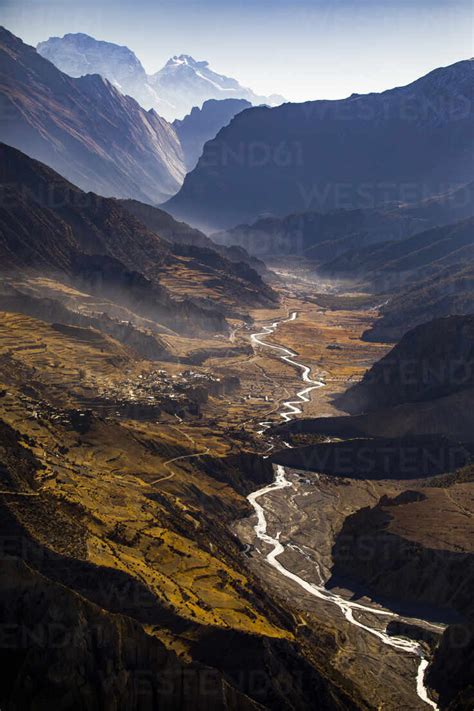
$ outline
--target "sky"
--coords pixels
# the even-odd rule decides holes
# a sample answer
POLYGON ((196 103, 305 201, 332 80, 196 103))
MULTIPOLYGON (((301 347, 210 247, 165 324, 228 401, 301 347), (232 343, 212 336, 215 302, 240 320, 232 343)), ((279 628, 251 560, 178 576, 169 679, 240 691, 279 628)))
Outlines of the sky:
POLYGON ((159 69, 174 54, 189 54, 200 60, 207 59, 215 71, 233 77, 260 94, 279 93, 291 101, 325 98, 342 98, 354 92, 363 93, 404 85, 433 69, 473 56, 473 0, 0 0, 0 23, 32 46, 51 36, 61 36, 68 32, 83 32, 100 39, 128 46, 134 51, 150 74, 159 69))

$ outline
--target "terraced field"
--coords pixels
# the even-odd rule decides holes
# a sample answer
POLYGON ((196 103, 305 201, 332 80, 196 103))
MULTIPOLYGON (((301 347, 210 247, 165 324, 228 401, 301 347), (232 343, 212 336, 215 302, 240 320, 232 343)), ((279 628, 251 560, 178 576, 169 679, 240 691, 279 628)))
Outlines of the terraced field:
POLYGON ((22 493, 35 493, 34 505, 12 494, 7 503, 15 507, 16 515, 35 537, 62 553, 75 548, 74 540, 68 541, 63 528, 43 530, 45 505, 80 513, 81 539, 84 543, 81 558, 93 566, 122 572, 146 586, 163 608, 191 622, 285 637, 288 633, 269 620, 251 597, 248 579, 232 565, 238 549, 230 543, 222 548, 218 525, 212 531, 207 518, 212 513, 225 513, 226 518, 242 514, 246 509, 245 500, 229 486, 215 480, 199 467, 199 461, 187 458, 200 446, 198 439, 195 445, 180 429, 179 422, 169 416, 162 422, 140 423, 80 412, 73 422, 67 419, 69 409, 79 407, 84 398, 93 394, 95 389, 139 371, 143 364, 135 362, 127 350, 111 339, 91 330, 53 326, 19 315, 2 313, 0 325, 0 351, 3 396, 0 401, 2 421, 16 430, 23 446, 33 453, 38 462, 33 490, 27 486, 22 493), (177 458, 176 462, 168 467, 166 461, 177 458))

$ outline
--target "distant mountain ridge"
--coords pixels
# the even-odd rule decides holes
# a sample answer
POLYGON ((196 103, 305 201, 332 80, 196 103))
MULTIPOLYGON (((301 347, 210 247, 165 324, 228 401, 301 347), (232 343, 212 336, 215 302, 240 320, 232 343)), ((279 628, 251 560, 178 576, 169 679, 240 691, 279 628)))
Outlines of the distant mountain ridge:
POLYGON ((37 45, 37 51, 68 75, 75 77, 98 73, 113 83, 120 91, 133 97, 146 109, 155 109, 160 115, 170 121, 183 118, 195 106, 200 107, 209 99, 243 99, 254 105, 261 104, 277 105, 285 101, 280 95, 262 96, 243 86, 235 79, 219 74, 211 69, 207 61, 197 61, 190 56, 184 54, 170 58, 164 67, 153 75, 148 75, 136 55, 127 47, 99 40, 83 33, 69 33, 61 37, 52 37, 37 45))
POLYGON ((409 283, 415 279, 426 278, 451 265, 468 264, 474 255, 474 216, 459 222, 430 229, 396 242, 381 242, 359 250, 351 251, 325 265, 324 271, 352 277, 359 275, 369 277, 377 290, 387 289, 390 277, 398 287, 403 282, 409 283))
POLYGON ((204 102, 201 108, 195 106, 188 115, 181 120, 177 119, 172 123, 180 140, 185 159, 186 172, 194 169, 202 152, 205 143, 215 137, 221 128, 229 123, 235 115, 252 106, 250 102, 244 99, 210 99, 204 102))
POLYGON ((339 277, 347 266, 347 276, 354 278, 362 268, 366 259, 368 263, 375 258, 378 251, 385 249, 394 251, 403 248, 403 241, 418 233, 434 228, 459 222, 474 215, 474 182, 450 191, 413 203, 383 205, 379 208, 346 210, 342 209, 325 213, 309 211, 287 215, 283 217, 264 217, 251 224, 243 224, 231 229, 213 234, 212 238, 222 244, 238 244, 264 259, 295 257, 318 263, 318 270, 332 271, 339 277), (395 246, 400 241, 400 247, 395 246))
POLYGON ((131 96, 137 100, 140 105, 146 109, 157 108, 159 98, 149 83, 145 70, 136 55, 127 47, 93 39, 89 35, 82 33, 73 34, 69 33, 61 37, 51 37, 47 41, 39 43, 36 48, 39 54, 50 61, 62 71, 72 77, 79 77, 89 74, 99 74, 110 81, 121 93, 131 96))
POLYGON ((357 95, 338 101, 314 101, 298 104, 287 104, 274 108, 259 107, 239 114, 208 143, 195 169, 188 174, 179 193, 165 207, 179 218, 210 231, 253 221, 264 215, 280 216, 311 211, 325 212, 336 209, 374 208, 387 203, 415 202, 473 181, 473 60, 466 60, 434 71, 406 86, 389 90, 379 94, 357 95))
POLYGON ((197 61, 189 55, 179 55, 170 59, 165 66, 150 78, 150 83, 160 96, 165 97, 168 102, 174 106, 178 118, 189 112, 191 99, 191 106, 201 106, 207 99, 223 99, 227 98, 244 99, 254 105, 265 104, 272 106, 280 104, 284 101, 283 97, 275 94, 270 96, 258 95, 250 89, 244 87, 235 79, 218 74, 211 69, 207 61, 197 61))
POLYGON ((432 319, 450 316, 462 316, 474 313, 474 266, 470 260, 457 263, 434 274, 427 274, 409 287, 399 291, 392 282, 393 293, 380 308, 380 318, 363 335, 364 340, 373 341, 393 342, 398 340, 409 330, 432 319))

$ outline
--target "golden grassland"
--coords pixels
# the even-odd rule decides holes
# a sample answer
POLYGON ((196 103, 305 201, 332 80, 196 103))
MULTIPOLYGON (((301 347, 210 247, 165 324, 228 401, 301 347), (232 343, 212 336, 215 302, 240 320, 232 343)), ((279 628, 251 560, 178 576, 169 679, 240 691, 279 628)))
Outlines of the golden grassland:
MULTIPOLYGON (((250 505, 231 485, 213 478, 199 453, 221 460, 240 451, 263 452, 266 448, 265 438, 256 436, 259 420, 279 421, 281 403, 303 388, 299 372, 264 349, 239 354, 233 349, 248 346, 252 331, 298 310, 298 320, 282 325, 267 341, 287 347, 312 368, 313 377, 323 376, 327 387, 311 392, 311 401, 302 406, 304 416, 337 414, 331 398, 363 375, 366 369, 387 351, 387 346, 363 342, 360 337, 376 316, 363 302, 359 308, 333 308, 284 294, 278 308, 253 310, 254 327, 235 320, 232 338, 184 338, 167 332, 164 337, 173 352, 183 359, 197 350, 209 350, 213 354, 192 370, 240 378, 240 389, 218 397, 210 397, 200 415, 180 419, 161 412, 155 421, 141 421, 110 416, 95 416, 84 433, 53 418, 67 408, 79 408, 101 391, 159 368, 172 375, 192 366, 175 363, 147 362, 114 340, 89 329, 59 330, 43 322, 16 314, 0 313, 0 418, 19 432, 22 446, 32 452, 40 463, 33 486, 25 484, 23 492, 33 497, 2 495, 30 534, 50 549, 97 566, 102 573, 119 571, 144 587, 171 618, 159 626, 143 622, 144 629, 184 657, 203 626, 289 639, 310 628, 316 636, 340 634, 343 641, 326 662, 354 681, 358 688, 370 689, 369 702, 377 707, 390 684, 395 688, 400 680, 398 654, 390 658, 387 680, 377 689, 373 682, 381 668, 377 645, 359 634, 351 638, 351 627, 314 601, 310 604, 286 582, 272 578, 272 567, 244 557, 231 532, 232 521, 249 533, 243 540, 251 540, 250 505), (262 592, 268 588, 283 610, 293 611, 284 621, 262 592), (177 632, 171 617, 176 615, 184 625, 177 632), (336 344, 340 350, 326 348, 336 344)), ((314 511, 334 506, 334 492, 339 496, 337 515, 318 542, 323 567, 330 564, 330 541, 344 517, 363 505, 376 504, 384 485, 343 486, 338 482, 328 484, 328 496, 315 504, 314 511)), ((428 502, 419 502, 421 515, 398 520, 395 515, 389 526, 409 538, 417 535, 414 522, 426 516, 432 522, 449 489, 438 490, 428 502)), ((411 699, 414 661, 408 660, 402 681, 401 698, 411 699)), ((318 530, 309 514, 306 527, 292 529, 295 540, 308 541, 308 531, 317 538, 318 530)), ((456 530, 462 535, 462 490, 452 487, 449 495, 456 497, 456 530)), ((70 292, 70 299, 81 302, 82 296, 70 292)))
MULTIPOLYGON (((23 439, 23 446, 31 450, 43 467, 37 472, 36 493, 58 504, 81 509, 80 526, 86 541, 87 560, 97 565, 122 571, 142 582, 164 606, 190 621, 277 636, 288 634, 266 618, 262 611, 254 606, 248 580, 232 563, 232 552, 221 549, 209 539, 204 508, 214 505, 217 512, 228 511, 232 515, 242 515, 246 510, 245 500, 229 486, 216 481, 186 460, 165 466, 169 459, 193 453, 195 447, 173 423, 141 423, 94 418, 89 430, 82 434, 60 425, 37 408, 38 403, 53 402, 56 408, 73 406, 99 382, 118 381, 126 370, 135 367, 129 353, 113 340, 79 328, 75 339, 46 324, 17 314, 2 314, 0 322, 0 358, 3 365, 0 387, 6 392, 0 400, 0 413, 4 421, 18 431, 23 439)), ((73 550, 75 544, 50 538, 29 512, 27 517, 35 536, 45 544, 73 550)), ((208 434, 202 432, 202 438, 209 442, 208 434)))
MULTIPOLYGON (((171 375, 185 369, 178 363, 153 363, 137 358, 134 353, 111 338, 89 329, 58 329, 46 323, 18 314, 2 313, 0 319, 1 388, 6 392, 0 400, 0 417, 20 433, 24 447, 30 449, 42 466, 35 481, 39 497, 81 513, 79 525, 82 555, 92 564, 124 572, 146 586, 163 606, 189 622, 275 636, 292 635, 264 611, 235 544, 226 541, 231 520, 251 513, 245 498, 230 485, 213 479, 200 464, 199 452, 218 458, 242 451, 264 451, 264 439, 254 436, 260 420, 275 419, 283 399, 292 398, 301 385, 299 371, 263 350, 235 355, 234 347, 248 346, 250 335, 259 325, 283 318, 296 309, 298 321, 282 325, 269 340, 289 347, 319 375, 322 371, 329 386, 323 390, 325 407, 332 393, 360 375, 383 349, 359 340, 374 313, 321 310, 316 304, 284 296, 278 309, 261 309, 251 313, 257 325, 250 327, 236 320, 231 338, 188 339, 169 334, 164 337, 179 356, 185 357, 196 350, 212 349, 212 356, 193 370, 240 377, 240 389, 219 397, 211 397, 202 409, 202 416, 179 420, 163 412, 155 422, 96 416, 85 433, 66 426, 48 408, 60 413, 66 408, 79 408, 101 391, 159 367, 171 375), (328 351, 325 346, 337 342, 343 351, 328 351)), ((30 508, 23 518, 42 543, 77 554, 77 542, 44 526, 44 517, 35 521, 30 508)), ((304 415, 321 412, 321 391, 314 391, 311 402, 304 406, 304 415)), ((163 629, 159 634, 172 645, 177 644, 174 634, 163 629)), ((21 502, 16 502, 18 513, 21 517, 21 502)))

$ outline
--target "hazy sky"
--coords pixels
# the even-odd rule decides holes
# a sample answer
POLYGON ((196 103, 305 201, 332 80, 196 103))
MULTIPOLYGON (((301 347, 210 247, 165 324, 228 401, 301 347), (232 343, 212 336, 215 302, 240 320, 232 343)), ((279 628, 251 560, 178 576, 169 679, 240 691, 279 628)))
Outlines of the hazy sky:
POLYGON ((69 32, 85 32, 97 38, 130 46, 150 73, 159 69, 171 55, 184 53, 209 61, 213 69, 236 78, 260 93, 280 93, 290 100, 343 97, 355 92, 378 91, 407 83, 438 66, 442 66, 473 56, 473 0, 0 0, 0 23, 34 46, 38 41, 69 32))

